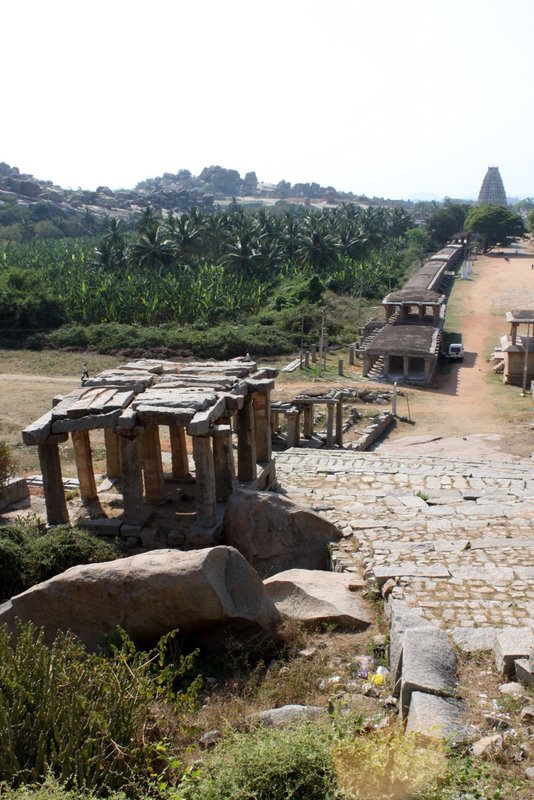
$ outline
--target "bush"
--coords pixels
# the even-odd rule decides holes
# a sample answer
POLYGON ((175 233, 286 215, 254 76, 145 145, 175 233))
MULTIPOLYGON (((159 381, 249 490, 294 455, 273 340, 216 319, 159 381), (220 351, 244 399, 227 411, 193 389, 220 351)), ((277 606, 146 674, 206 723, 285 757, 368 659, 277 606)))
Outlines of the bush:
POLYGON ((336 779, 330 753, 328 727, 315 723, 306 723, 288 727, 281 730, 258 728, 249 733, 235 733, 219 745, 207 759, 196 780, 186 784, 183 789, 186 800, 288 800, 327 800, 338 797, 336 779))
POLYGON ((183 677, 191 665, 191 659, 180 658, 174 668, 164 665, 169 636, 153 651, 139 652, 125 635, 111 658, 89 652, 70 634, 58 636, 50 649, 45 645, 42 632, 27 624, 19 627, 17 639, 12 638, 5 626, 0 626, 0 780, 12 786, 42 781, 49 773, 63 786, 94 790, 101 794, 123 788, 130 796, 141 797, 144 789, 156 786, 158 781, 170 786, 183 776, 182 765, 171 757, 168 743, 180 718, 181 708, 193 702, 197 687, 194 683, 177 698, 172 692, 172 680, 183 677), (175 720, 171 725, 171 710, 175 720))
POLYGON ((112 560, 121 557, 121 553, 115 546, 99 540, 91 534, 79 529, 66 526, 58 526, 48 530, 38 522, 36 518, 29 517, 14 524, 0 528, 0 598, 6 599, 73 566, 112 560))
POLYGON ((5 486, 8 481, 15 473, 16 463, 9 445, 4 440, 0 440, 0 487, 5 486))

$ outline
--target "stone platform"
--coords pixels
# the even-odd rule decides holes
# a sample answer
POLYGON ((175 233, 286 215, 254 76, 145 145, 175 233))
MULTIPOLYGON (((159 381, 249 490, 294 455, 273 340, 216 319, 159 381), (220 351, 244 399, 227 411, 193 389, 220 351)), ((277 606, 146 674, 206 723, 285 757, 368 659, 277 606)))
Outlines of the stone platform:
POLYGON ((333 568, 362 574, 376 582, 385 596, 404 600, 411 606, 421 608, 428 619, 445 629, 515 626, 534 626, 534 464, 521 460, 505 462, 477 459, 439 458, 415 456, 383 456, 379 452, 361 453, 346 451, 304 451, 294 449, 276 455, 278 489, 295 501, 308 505, 339 526, 345 537, 333 551, 333 568))

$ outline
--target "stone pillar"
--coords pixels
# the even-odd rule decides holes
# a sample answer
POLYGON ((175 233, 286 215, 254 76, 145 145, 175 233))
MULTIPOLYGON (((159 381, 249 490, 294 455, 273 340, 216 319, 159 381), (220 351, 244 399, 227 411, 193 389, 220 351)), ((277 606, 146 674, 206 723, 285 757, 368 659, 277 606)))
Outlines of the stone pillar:
POLYGON ((65 497, 58 446, 56 443, 38 444, 38 452, 40 465, 43 481, 43 485, 47 515, 47 520, 50 525, 68 524, 69 518, 65 497))
POLYGON ((269 463, 271 460, 272 452, 270 418, 270 391, 257 391, 252 394, 253 401, 252 402, 254 421, 254 434, 256 446, 256 460, 260 463, 269 463))
POLYGON ((403 356, 403 374, 405 378, 409 378, 409 357, 407 356, 403 356))
POLYGON ((303 406, 303 437, 306 439, 311 439, 314 431, 314 407, 313 403, 311 403, 303 406))
POLYGON ((189 477, 189 467, 186 443, 186 439, 185 428, 175 423, 170 423, 169 428, 171 449, 172 465, 172 472, 173 478, 178 479, 189 477))
POLYGON ((287 447, 299 447, 300 441, 300 412, 296 409, 291 409, 286 412, 287 426, 287 447))
POLYGON ((386 325, 388 323, 390 318, 392 314, 392 306, 388 304, 384 304, 385 316, 386 325))
POLYGON ((354 367, 355 363, 355 349, 354 345, 350 345, 352 346, 349 346, 349 365, 354 367))
POLYGON ((193 458, 195 463, 196 481, 196 492, 197 524, 202 527, 211 528, 216 524, 216 488, 214 462, 211 446, 211 439, 210 435, 192 436, 193 450, 193 458))
POLYGON ((120 439, 119 435, 110 427, 104 428, 104 432, 106 455, 106 466, 107 476, 109 479, 120 478, 122 474, 120 439))
POLYGON ((362 373, 363 377, 369 376, 368 375, 368 374, 371 368, 370 357, 369 355, 363 354, 362 357, 362 373))
POLYGON ((165 493, 164 481, 158 425, 154 423, 145 424, 141 439, 145 493, 145 498, 148 503, 157 503, 164 499, 165 493))
POLYGON ((305 353, 305 368, 308 369, 310 368, 310 353, 311 352, 307 351, 305 353))
POLYGON ((334 443, 334 438, 333 434, 334 428, 334 405, 331 403, 327 403, 327 421, 326 444, 327 448, 332 448, 334 443))
POLYGON ((344 363, 342 359, 339 359, 338 362, 338 374, 339 376, 343 376, 344 374, 344 363))
POLYGON ((384 359, 383 372, 384 377, 389 377, 390 360, 390 356, 388 355, 384 355, 384 359))
POLYGON ((238 477, 240 481, 251 481, 257 478, 256 449, 254 430, 254 423, 252 405, 252 396, 249 394, 244 397, 244 403, 242 408, 238 410, 237 415, 238 453, 238 477))
POLYGON ((518 325, 517 323, 512 323, 511 326, 511 343, 514 347, 516 344, 518 325))
POLYGON ((440 310, 440 306, 436 305, 432 307, 432 311, 433 325, 435 326, 438 324, 439 320, 440 310))
POLYGON ((97 491, 93 468, 89 431, 82 430, 72 432, 72 439, 74 450, 76 465, 80 488, 80 495, 83 503, 88 503, 96 501, 97 497, 97 491))
POLYGON ((312 345, 311 348, 311 357, 312 363, 317 363, 317 350, 316 345, 312 345))
POLYGON ((278 433, 279 421, 279 412, 277 411, 271 411, 271 431, 272 435, 276 434, 278 433))
POLYGON ((430 383, 432 375, 434 361, 432 357, 427 357, 424 361, 425 366, 424 370, 425 382, 430 383))
POLYGON ((130 524, 141 525, 144 517, 143 502, 143 483, 141 453, 139 438, 138 434, 121 434, 121 451, 124 521, 130 524))
POLYGON ((425 308, 424 304, 422 304, 419 306, 418 313, 419 311, 418 315, 419 321, 420 322, 422 323, 424 319, 425 308))
POLYGON ((216 499, 220 502, 226 502, 228 498, 234 489, 235 469, 232 448, 232 431, 230 425, 221 424, 214 426, 212 430, 213 438, 213 456, 215 477, 216 493, 216 499))
POLYGON ((335 443, 341 448, 343 444, 343 402, 341 397, 336 404, 335 411, 336 409, 335 430, 335 443))

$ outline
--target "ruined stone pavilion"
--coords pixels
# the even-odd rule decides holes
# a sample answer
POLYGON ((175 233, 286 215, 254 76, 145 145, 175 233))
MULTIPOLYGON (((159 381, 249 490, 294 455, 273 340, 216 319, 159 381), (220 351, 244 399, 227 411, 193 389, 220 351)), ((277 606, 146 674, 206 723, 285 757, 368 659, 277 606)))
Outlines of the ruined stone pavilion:
POLYGON ((68 523, 69 518, 62 476, 59 445, 72 437, 81 498, 87 514, 84 524, 98 531, 118 536, 132 546, 143 543, 140 534, 151 511, 160 503, 173 503, 173 494, 167 490, 171 482, 191 481, 186 438, 190 437, 196 484, 196 513, 185 544, 194 545, 212 544, 222 525, 222 505, 233 490, 236 481, 253 488, 265 488, 273 484, 275 477, 271 448, 270 396, 277 370, 268 368, 259 369, 253 361, 244 358, 223 362, 179 363, 155 360, 134 361, 100 373, 69 394, 55 399, 51 410, 23 431, 24 444, 38 446, 48 523, 52 525, 68 523), (122 496, 122 516, 106 519, 99 502, 91 450, 90 431, 104 433, 108 480, 114 481, 122 496), (164 474, 159 431, 164 426, 168 429, 172 457, 170 474, 164 474), (232 442, 234 430, 236 445, 236 459, 232 442))
POLYGON ((507 322, 510 323, 510 333, 501 337, 501 349, 504 363, 503 376, 503 383, 521 386, 525 379, 529 388, 530 381, 534 379, 534 310, 513 310, 506 313, 507 322), (518 333, 522 325, 523 334, 518 333))

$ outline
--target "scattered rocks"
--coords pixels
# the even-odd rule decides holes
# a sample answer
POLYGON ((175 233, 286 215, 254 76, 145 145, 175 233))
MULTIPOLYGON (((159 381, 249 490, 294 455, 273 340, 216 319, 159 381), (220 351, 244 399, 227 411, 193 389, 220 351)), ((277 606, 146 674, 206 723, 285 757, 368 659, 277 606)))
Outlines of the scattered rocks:
POLYGON ((199 739, 199 744, 203 749, 207 749, 212 747, 216 744, 221 740, 221 735, 219 731, 215 729, 209 731, 202 735, 199 739))
POLYGON ((307 625, 332 624, 339 628, 347 630, 362 630, 373 622, 373 612, 363 599, 348 590, 351 577, 345 573, 335 573, 316 570, 292 569, 280 573, 264 581, 265 589, 268 595, 282 615, 302 622, 307 625))
POLYGON ((258 718, 265 725, 278 728, 302 719, 310 719, 324 716, 328 713, 326 708, 315 706, 310 706, 294 704, 290 704, 277 708, 270 709, 259 713, 258 718))
POLYGON ((491 755, 497 751, 502 750, 504 742, 503 736, 499 734, 495 734, 490 736, 484 737, 472 744, 471 752, 474 758, 484 758, 491 755))
POLYGON ((534 723, 534 705, 528 705, 521 710, 520 717, 521 722, 526 724, 530 724, 534 723))
POLYGON ((499 686, 500 693, 505 695, 517 697, 522 697, 525 693, 525 688, 520 683, 514 682, 509 682, 499 686))
POLYGON ((325 570, 327 566, 328 544, 342 539, 341 533, 335 525, 314 512, 295 504, 283 496, 270 492, 258 492, 250 490, 240 490, 233 493, 228 500, 224 520, 223 543, 237 548, 262 577, 266 578, 288 569, 296 568, 312 570, 325 570))

